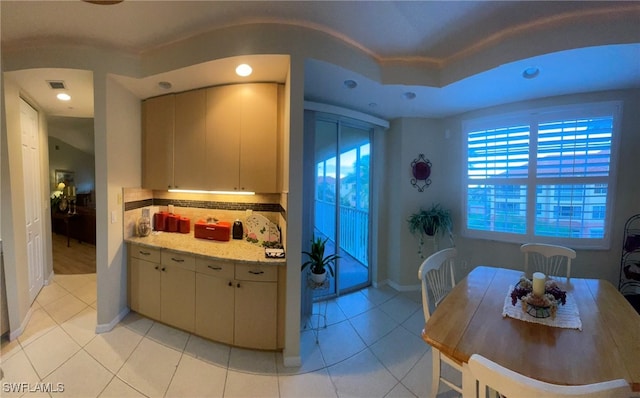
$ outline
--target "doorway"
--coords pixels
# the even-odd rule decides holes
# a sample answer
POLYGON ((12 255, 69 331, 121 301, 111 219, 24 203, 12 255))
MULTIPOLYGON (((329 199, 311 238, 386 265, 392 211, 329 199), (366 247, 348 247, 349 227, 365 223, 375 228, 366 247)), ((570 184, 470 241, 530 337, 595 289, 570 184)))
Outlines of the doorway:
POLYGON ((327 298, 363 288, 371 284, 371 271, 369 265, 370 241, 370 228, 371 146, 373 127, 365 123, 329 114, 316 113, 315 122, 314 160, 315 164, 313 212, 313 232, 315 237, 327 239, 325 255, 336 254, 340 257, 336 262, 335 278, 331 278, 329 290, 318 290, 314 292, 314 299, 327 298))
POLYGON ((96 211, 95 188, 94 119, 90 118, 55 116, 48 116, 47 121, 49 156, 49 167, 52 193, 66 199, 66 203, 52 200, 51 211, 53 270, 55 275, 80 274, 94 274, 96 270, 96 211))

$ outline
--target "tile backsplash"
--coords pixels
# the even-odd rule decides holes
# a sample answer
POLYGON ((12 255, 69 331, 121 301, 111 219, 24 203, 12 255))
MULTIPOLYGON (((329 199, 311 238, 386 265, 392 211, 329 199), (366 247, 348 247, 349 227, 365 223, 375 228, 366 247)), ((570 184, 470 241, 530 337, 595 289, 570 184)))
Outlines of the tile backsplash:
POLYGON ((135 188, 123 188, 124 206, 124 235, 125 239, 136 235, 135 226, 137 220, 142 214, 142 208, 149 208, 152 220, 155 213, 161 211, 168 211, 168 206, 173 205, 175 214, 190 218, 192 232, 195 221, 212 217, 222 221, 232 222, 237 219, 244 223, 247 216, 253 212, 262 215, 283 229, 286 222, 286 212, 282 204, 287 202, 278 194, 245 196, 227 195, 216 195, 181 193, 173 193, 135 188))

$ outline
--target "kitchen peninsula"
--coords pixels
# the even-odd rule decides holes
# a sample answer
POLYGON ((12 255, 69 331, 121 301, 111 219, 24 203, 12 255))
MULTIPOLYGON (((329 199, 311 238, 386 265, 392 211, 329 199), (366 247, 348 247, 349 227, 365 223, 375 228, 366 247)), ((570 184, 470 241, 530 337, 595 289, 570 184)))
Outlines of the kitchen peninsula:
POLYGON ((160 232, 146 237, 131 237, 126 239, 128 246, 129 305, 132 310, 150 318, 212 340, 240 347, 270 350, 283 349, 286 259, 265 259, 264 248, 242 240, 232 240, 225 242, 196 239, 192 232, 188 234, 160 232))

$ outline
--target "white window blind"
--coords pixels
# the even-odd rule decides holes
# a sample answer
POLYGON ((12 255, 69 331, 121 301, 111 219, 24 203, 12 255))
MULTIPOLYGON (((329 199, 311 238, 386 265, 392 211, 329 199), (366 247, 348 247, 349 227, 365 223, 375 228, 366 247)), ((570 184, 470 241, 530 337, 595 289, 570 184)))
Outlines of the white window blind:
POLYGON ((555 243, 574 242, 574 246, 603 247, 608 245, 608 220, 610 212, 610 191, 613 147, 618 106, 610 103, 565 109, 540 111, 530 114, 512 115, 508 118, 489 118, 467 121, 462 125, 466 136, 466 174, 465 227, 463 233, 468 236, 521 242, 532 241, 555 243))

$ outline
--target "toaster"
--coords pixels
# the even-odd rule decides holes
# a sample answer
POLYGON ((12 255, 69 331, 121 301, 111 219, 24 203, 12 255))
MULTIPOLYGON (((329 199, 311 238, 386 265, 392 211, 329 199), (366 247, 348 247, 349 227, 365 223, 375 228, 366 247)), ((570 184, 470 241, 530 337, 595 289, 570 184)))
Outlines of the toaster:
POLYGON ((231 234, 231 223, 222 221, 213 223, 209 223, 204 220, 200 220, 195 223, 194 228, 194 235, 196 238, 213 240, 220 241, 229 241, 231 234))

